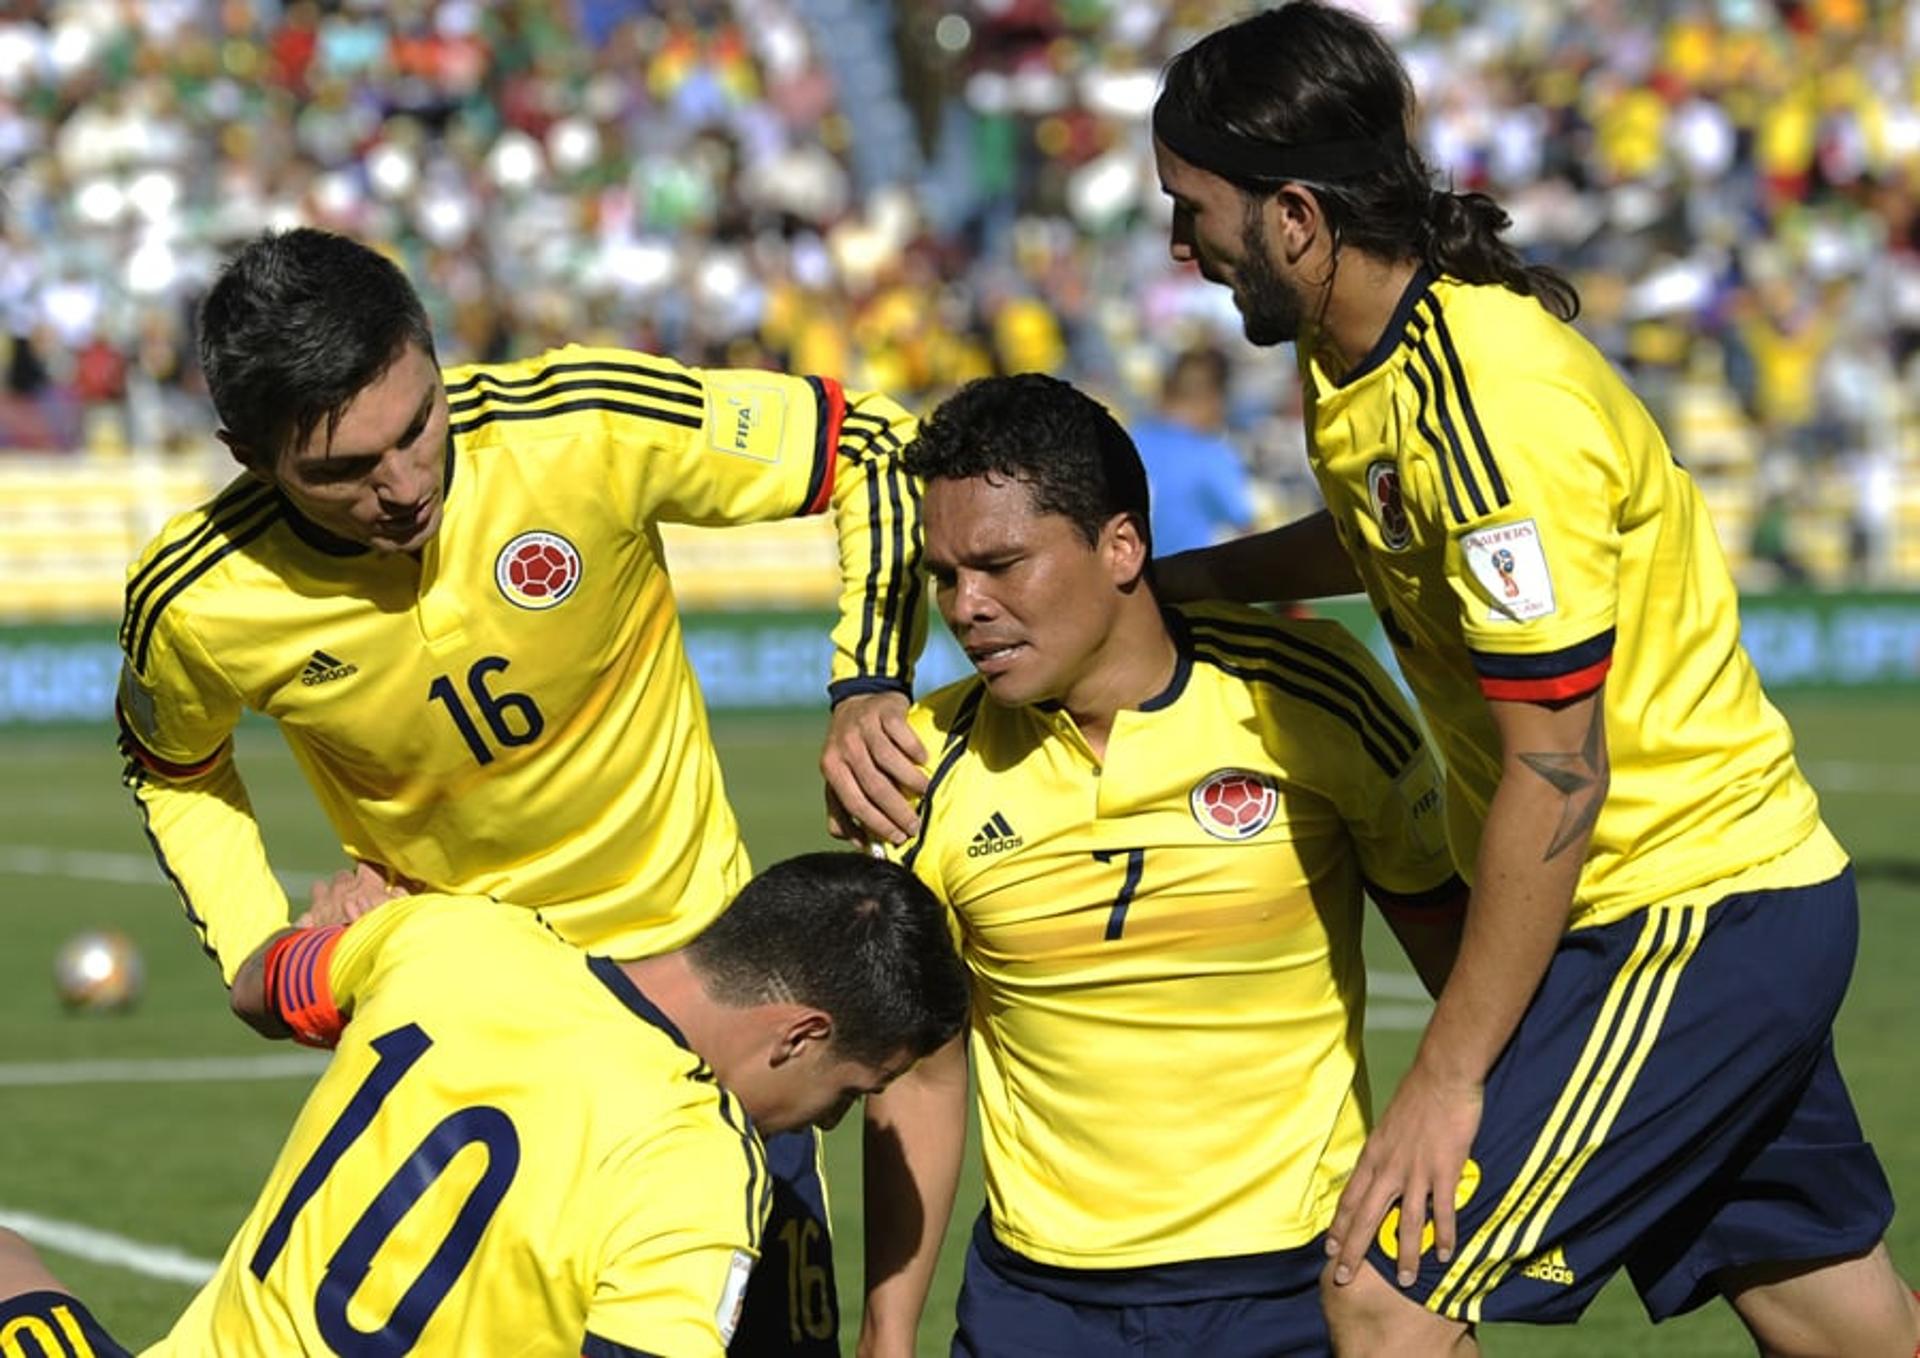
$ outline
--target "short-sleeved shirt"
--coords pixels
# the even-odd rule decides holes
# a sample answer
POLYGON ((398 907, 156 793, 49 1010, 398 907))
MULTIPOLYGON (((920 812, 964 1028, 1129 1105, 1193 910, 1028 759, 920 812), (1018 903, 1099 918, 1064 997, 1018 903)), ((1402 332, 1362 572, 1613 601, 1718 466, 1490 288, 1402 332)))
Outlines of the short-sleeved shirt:
POLYGON ((1415 275, 1375 351, 1336 381, 1305 342, 1300 351, 1312 466, 1339 531, 1388 633, 1449 774, 1448 805, 1456 861, 1470 877, 1503 753, 1487 700, 1557 701, 1582 697, 1604 684, 1605 729, 1612 780, 1574 896, 1571 923, 1601 923, 1714 882, 1806 841, 1819 821, 1816 797, 1794 762, 1790 729, 1765 697, 1740 639, 1736 592, 1701 496, 1645 409, 1594 347, 1532 299, 1501 288, 1415 275))
POLYGON ((296 983, 328 986, 350 1020, 331 1063, 302 1109, 261 1195, 222 1261, 156 1354, 354 1352, 357 1333, 385 1332, 391 1353, 543 1355, 721 1355, 754 1259, 770 1198, 763 1148, 739 1105, 620 967, 560 942, 533 912, 480 898, 424 895, 384 905, 341 933, 328 967, 296 983))
POLYGON ((1000 706, 973 678, 918 703, 911 718, 933 757, 921 831, 902 858, 951 908, 973 985, 971 1053, 979 1091, 988 1199, 995 1237, 1030 1261, 1077 1269, 1128 1268, 1291 1249, 1323 1231, 1366 1133, 1361 893, 1411 909, 1456 899, 1460 887, 1446 854, 1437 774, 1404 699, 1364 647, 1331 621, 1287 620, 1233 605, 1195 605, 1167 613, 1180 659, 1166 691, 1115 718, 1101 758, 1058 705, 1000 706))

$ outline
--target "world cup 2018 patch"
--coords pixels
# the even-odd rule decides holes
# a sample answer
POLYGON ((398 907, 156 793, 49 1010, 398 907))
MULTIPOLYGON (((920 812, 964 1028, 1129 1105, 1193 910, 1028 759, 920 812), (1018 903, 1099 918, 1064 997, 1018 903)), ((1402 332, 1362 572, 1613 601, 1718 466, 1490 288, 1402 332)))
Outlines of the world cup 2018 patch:
POLYGON ((1461 536, 1460 543, 1463 557, 1473 577, 1490 599, 1489 621, 1530 621, 1556 612, 1555 594, 1538 527, 1532 519, 1482 529, 1461 536))

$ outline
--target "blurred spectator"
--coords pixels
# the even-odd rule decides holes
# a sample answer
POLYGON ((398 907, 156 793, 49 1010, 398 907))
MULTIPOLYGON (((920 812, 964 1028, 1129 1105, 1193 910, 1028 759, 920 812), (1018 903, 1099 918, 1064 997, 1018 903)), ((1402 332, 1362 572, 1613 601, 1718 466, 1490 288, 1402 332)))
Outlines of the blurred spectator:
MULTIPOLYGON (((1245 346, 1225 295, 1170 266, 1145 117, 1167 56, 1244 6, 1239 0, 421 0, 379 6, 367 0, 42 0, 0 16, 0 308, 10 335, 0 448, 203 447, 209 434, 186 318, 227 248, 264 227, 307 221, 384 244, 420 282, 450 361, 504 357, 570 334, 675 351, 694 361, 767 361, 881 386, 924 404, 981 371, 1044 368, 1141 402, 1195 336, 1225 352, 1251 464, 1281 514, 1312 493, 1271 416, 1297 398, 1289 368, 1245 346)), ((1487 187, 1512 211, 1517 246, 1572 273, 1590 303, 1580 322, 1659 410, 1682 460, 1748 518, 1766 498, 1761 468, 1783 455, 1807 478, 1865 466, 1874 494, 1796 495, 1790 518, 1899 499, 1915 471, 1920 351, 1920 8, 1859 0, 1756 4, 1724 0, 1368 0, 1359 6, 1390 30, 1420 88, 1423 146, 1457 188, 1487 187), (1737 438, 1700 419, 1705 384, 1746 413, 1737 438), (1870 430, 1851 379, 1873 371, 1870 430)), ((1891 561, 1883 523, 1853 520, 1867 561, 1891 561)))
POLYGON ((1835 327, 1831 308, 1824 299, 1808 297, 1794 281, 1779 278, 1760 287, 1742 325, 1742 337, 1754 367, 1753 410, 1770 450, 1808 461, 1833 450, 1823 444, 1818 392, 1821 363, 1834 342, 1835 327))
POLYGON ((1811 582, 1811 575, 1795 551, 1792 540, 1793 533, 1792 498, 1784 489, 1767 492, 1754 519, 1748 549, 1750 558, 1754 565, 1772 574, 1767 583, 1792 588, 1802 588, 1811 582))
POLYGON ((1166 555, 1206 545, 1246 531, 1254 525, 1254 508, 1248 471, 1226 434, 1228 361, 1220 349, 1208 347, 1186 350, 1172 364, 1165 377, 1157 413, 1130 425, 1147 473, 1151 492, 1151 527, 1154 555, 1166 555))

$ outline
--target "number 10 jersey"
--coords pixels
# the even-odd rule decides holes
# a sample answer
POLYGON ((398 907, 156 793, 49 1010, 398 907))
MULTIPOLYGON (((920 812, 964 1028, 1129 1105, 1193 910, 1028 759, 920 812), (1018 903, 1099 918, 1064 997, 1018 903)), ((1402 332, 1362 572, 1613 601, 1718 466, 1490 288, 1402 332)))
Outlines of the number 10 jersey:
POLYGON ((534 913, 482 899, 425 895, 381 907, 341 934, 328 963, 311 953, 296 986, 327 989, 350 1019, 332 1061, 305 1102, 258 1200, 211 1279, 153 1355, 263 1354, 502 1355, 614 1358, 652 1354, 720 1356, 733 1328, 771 1198, 763 1148, 740 1106, 621 968, 560 943, 534 913))

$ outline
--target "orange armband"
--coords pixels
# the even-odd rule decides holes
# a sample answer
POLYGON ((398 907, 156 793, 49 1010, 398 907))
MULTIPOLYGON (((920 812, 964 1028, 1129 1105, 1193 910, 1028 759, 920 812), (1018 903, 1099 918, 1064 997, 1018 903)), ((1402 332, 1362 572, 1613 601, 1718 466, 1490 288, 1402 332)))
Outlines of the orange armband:
POLYGON ((331 956, 346 925, 333 926, 303 929, 282 936, 269 948, 265 961, 265 989, 268 1006, 291 1029, 294 1040, 304 1046, 334 1048, 345 1025, 330 988, 329 971, 331 956))

